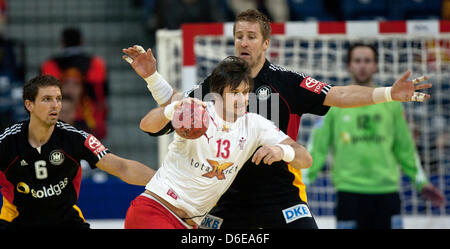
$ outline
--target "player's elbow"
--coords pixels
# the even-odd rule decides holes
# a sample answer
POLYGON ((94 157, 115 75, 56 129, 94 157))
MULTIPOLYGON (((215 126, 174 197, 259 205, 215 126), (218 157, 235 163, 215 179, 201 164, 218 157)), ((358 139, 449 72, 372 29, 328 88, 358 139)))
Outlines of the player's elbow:
POLYGON ((312 156, 308 153, 307 152, 303 159, 303 163, 302 167, 303 165, 302 169, 310 168, 312 165, 313 161, 312 156))
POLYGON ((146 121, 144 117, 143 119, 141 119, 140 123, 139 128, 144 131, 148 131, 146 129, 146 121))
POLYGON ((294 161, 290 162, 290 165, 297 169, 306 169, 311 167, 312 165, 312 158, 310 154, 308 153, 302 153, 302 155, 295 158, 294 161))
POLYGON ((142 131, 152 133, 157 133, 159 130, 150 123, 147 118, 144 117, 141 121, 139 126, 142 131))
POLYGON ((345 108, 348 106, 346 106, 344 101, 347 97, 346 96, 345 88, 341 86, 338 86, 331 88, 326 97, 324 101, 324 105, 334 107, 345 108))

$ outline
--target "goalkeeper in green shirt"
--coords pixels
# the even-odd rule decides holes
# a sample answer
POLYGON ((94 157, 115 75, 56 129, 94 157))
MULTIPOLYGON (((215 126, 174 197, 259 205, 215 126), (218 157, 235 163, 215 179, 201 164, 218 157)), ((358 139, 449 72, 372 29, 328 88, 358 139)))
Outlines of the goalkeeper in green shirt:
MULTIPOLYGON (((413 184, 422 194, 426 198, 432 201, 433 205, 443 205, 444 197, 441 192, 429 183, 421 167, 415 145, 405 119, 402 104, 394 101, 381 103, 376 105, 344 109, 332 107, 324 119, 320 120, 317 126, 313 131, 308 146, 313 159, 313 165, 305 173, 305 182, 313 182, 325 163, 329 149, 332 148, 333 163, 331 169, 332 180, 337 192, 337 204, 336 208, 337 228, 402 228, 402 222, 400 214, 401 206, 399 192, 399 182, 402 176, 397 165, 401 165, 402 170, 411 180, 413 184)), ((353 84, 374 87, 372 77, 377 71, 377 51, 373 46, 361 44, 354 44, 349 49, 347 57, 347 66, 352 78, 353 84)))

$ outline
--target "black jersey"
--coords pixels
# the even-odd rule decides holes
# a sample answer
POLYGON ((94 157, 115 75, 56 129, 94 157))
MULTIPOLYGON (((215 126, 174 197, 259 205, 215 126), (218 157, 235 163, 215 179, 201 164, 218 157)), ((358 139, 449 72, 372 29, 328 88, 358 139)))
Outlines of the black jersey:
POLYGON ((82 224, 86 224, 81 212, 76 205, 80 188, 82 169, 80 165, 80 160, 86 160, 93 169, 100 159, 109 152, 94 136, 60 121, 56 123, 55 128, 48 142, 40 147, 40 150, 31 146, 28 140, 28 120, 16 124, 6 129, 0 136, 0 184, 3 197, 3 204, 0 216, 0 220, 5 221, 19 227, 48 226, 65 226, 78 227, 82 224))
MULTIPOLYGON (((223 218, 224 214, 232 215, 239 218, 235 219, 249 226, 246 227, 264 227, 262 216, 271 218, 273 212, 281 213, 280 209, 284 209, 299 203, 306 203, 306 193, 300 170, 294 168, 283 161, 276 162, 271 165, 260 164, 256 165, 248 160, 238 174, 230 187, 220 199, 217 205, 210 213, 223 218), (259 209, 261 215, 254 215, 259 209), (254 220, 250 218, 253 214, 254 220)), ((304 74, 290 71, 266 61, 263 67, 254 79, 253 97, 256 97, 256 105, 252 101, 252 96, 249 97, 249 111, 257 113, 274 122, 278 127, 296 142, 299 130, 301 114, 309 113, 319 115, 325 115, 330 108, 323 105, 325 97, 332 85, 320 82, 304 74)), ((210 76, 205 80, 184 95, 204 100, 210 90, 209 84, 210 76)), ((171 132, 173 128, 170 123, 157 134, 149 135, 159 135, 171 132)), ((279 223, 280 219, 267 221, 264 224, 279 223)))

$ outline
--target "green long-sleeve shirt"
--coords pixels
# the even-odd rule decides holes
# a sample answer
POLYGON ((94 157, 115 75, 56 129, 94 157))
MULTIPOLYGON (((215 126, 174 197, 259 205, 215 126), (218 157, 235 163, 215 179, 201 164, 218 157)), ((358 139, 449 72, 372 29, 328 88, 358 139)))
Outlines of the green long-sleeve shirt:
POLYGON ((313 182, 324 165, 330 148, 332 149, 333 162, 331 169, 331 177, 336 190, 356 193, 371 194, 389 193, 398 191, 401 174, 398 164, 400 165, 404 173, 411 179, 413 184, 419 189, 428 182, 422 169, 414 142, 404 116, 404 111, 401 102, 391 102, 356 108, 331 108, 329 112, 313 131, 308 146, 313 159, 313 164, 306 174, 307 182, 313 182))

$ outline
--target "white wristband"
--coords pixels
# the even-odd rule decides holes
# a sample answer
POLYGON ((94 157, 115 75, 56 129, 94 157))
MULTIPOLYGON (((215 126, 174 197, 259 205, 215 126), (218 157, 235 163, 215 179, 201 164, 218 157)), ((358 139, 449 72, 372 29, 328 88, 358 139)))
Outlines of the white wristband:
POLYGON ((284 153, 282 160, 286 162, 290 162, 294 160, 295 156, 295 152, 293 148, 289 145, 283 144, 277 144, 275 145, 280 146, 284 153))
POLYGON ((168 101, 171 97, 173 93, 173 90, 169 83, 156 71, 152 75, 144 79, 147 83, 147 87, 158 104, 161 105, 168 101))
POLYGON ((164 110, 164 114, 167 119, 172 120, 173 120, 173 118, 175 110, 175 105, 180 101, 175 101, 165 107, 164 110))
POLYGON ((380 103, 389 102, 393 101, 391 95, 391 91, 392 87, 380 87, 374 89, 372 95, 373 102, 376 104, 380 103))

